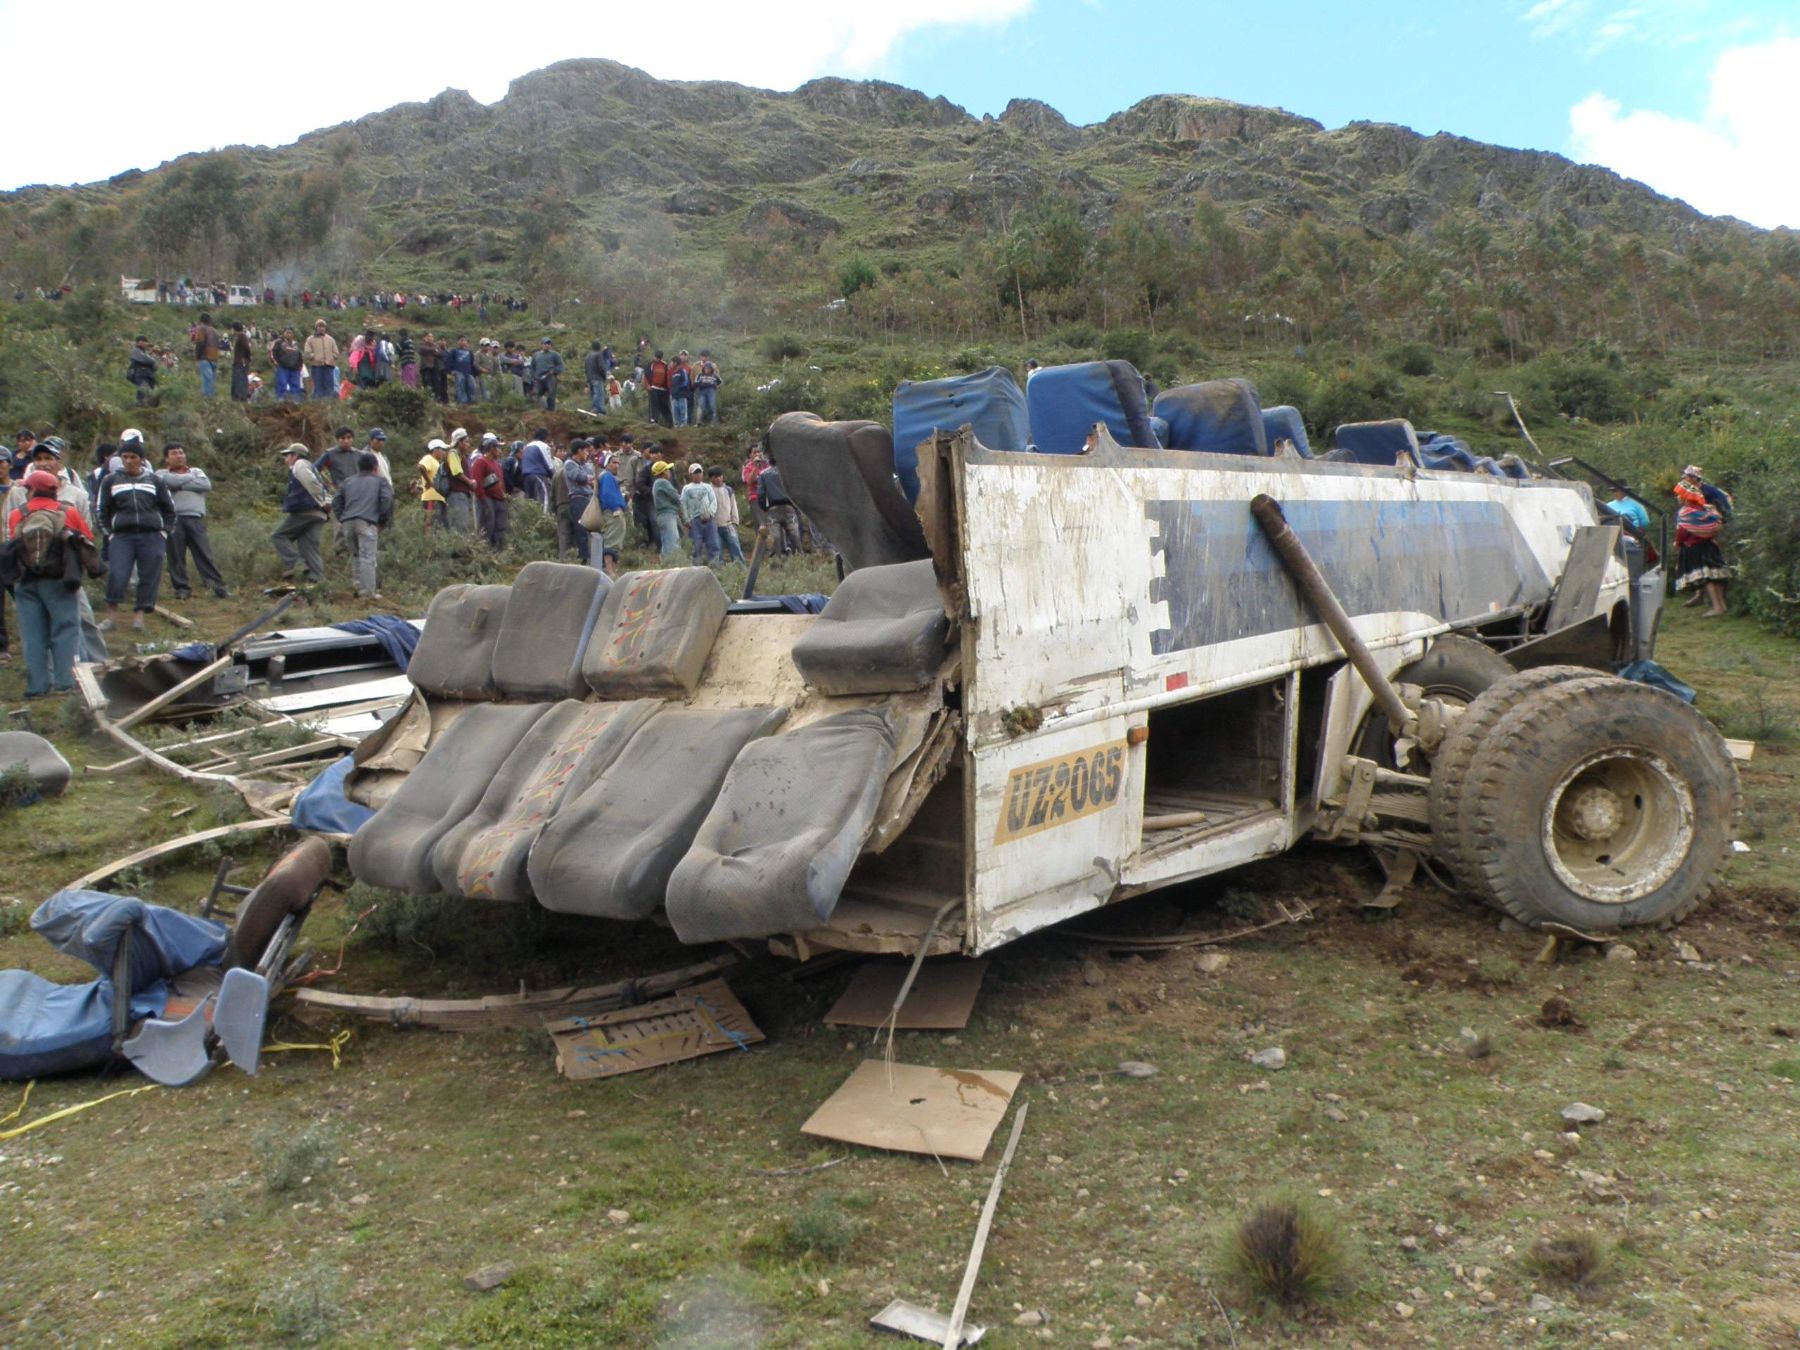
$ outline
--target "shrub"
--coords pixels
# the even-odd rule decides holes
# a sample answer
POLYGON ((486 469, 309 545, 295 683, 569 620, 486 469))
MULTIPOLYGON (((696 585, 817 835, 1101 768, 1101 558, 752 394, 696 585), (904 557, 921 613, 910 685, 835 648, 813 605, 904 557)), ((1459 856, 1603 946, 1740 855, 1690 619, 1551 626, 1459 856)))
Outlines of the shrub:
POLYGON ((1525 1264, 1529 1272, 1538 1280, 1583 1292, 1591 1292, 1606 1281, 1611 1272, 1613 1253, 1611 1245, 1604 1237, 1590 1230, 1567 1230, 1540 1238, 1526 1254, 1525 1264))
POLYGON ((778 362, 805 357, 808 349, 804 340, 799 336, 790 332, 772 334, 762 342, 762 353, 769 362, 778 362))
POLYGON ((1150 336, 1146 331, 1139 329, 1116 329, 1104 334, 1101 344, 1101 351, 1105 359, 1126 361, 1141 370, 1150 363, 1153 348, 1150 336))
POLYGON ((320 1263, 314 1263, 274 1283, 257 1299, 257 1309, 267 1315, 271 1328, 281 1340, 294 1344, 311 1344, 326 1338, 342 1316, 341 1281, 336 1271, 320 1263))
POLYGON ((272 1194, 283 1194, 293 1191, 331 1165, 337 1153, 338 1138, 335 1129, 321 1123, 310 1123, 295 1129, 279 1126, 270 1126, 258 1132, 253 1145, 262 1165, 265 1190, 272 1194))
POLYGON ((1247 1294, 1290 1309, 1323 1303, 1347 1294, 1353 1286, 1353 1263, 1349 1246, 1337 1220, 1304 1198, 1291 1195, 1264 1202, 1226 1234, 1220 1258, 1223 1275, 1247 1294))
POLYGON ((784 1225, 782 1244, 791 1256, 799 1258, 816 1256, 831 1262, 839 1261, 848 1255, 862 1227, 862 1221, 847 1211, 843 1199, 832 1193, 822 1193, 813 1197, 802 1210, 788 1219, 784 1225))

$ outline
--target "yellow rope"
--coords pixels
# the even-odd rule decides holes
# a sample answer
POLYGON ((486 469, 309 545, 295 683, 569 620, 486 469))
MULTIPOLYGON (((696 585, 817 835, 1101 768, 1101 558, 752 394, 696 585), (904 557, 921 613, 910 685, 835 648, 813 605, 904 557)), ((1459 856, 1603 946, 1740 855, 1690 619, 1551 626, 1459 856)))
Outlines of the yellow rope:
POLYGON ((25 1109, 32 1091, 35 1086, 35 1080, 28 1082, 18 1106, 5 1116, 0 1118, 0 1126, 8 1125, 21 1116, 25 1109))
POLYGON ((340 1067, 342 1050, 354 1034, 350 1028, 332 1035, 327 1043, 313 1044, 275 1043, 263 1046, 263 1053, 273 1053, 291 1051, 318 1051, 331 1053, 333 1071, 340 1067))
MULTIPOLYGON (((118 1091, 99 1098, 60 1109, 10 1129, 0 1132, 0 1141, 8 1140, 23 1135, 40 1127, 81 1113, 89 1109, 119 1098, 135 1096, 142 1093, 159 1090, 159 1084, 149 1084, 139 1087, 118 1091)), ((0 1122, 7 1123, 15 1119, 23 1110, 32 1089, 29 1084, 18 1108, 0 1122)))

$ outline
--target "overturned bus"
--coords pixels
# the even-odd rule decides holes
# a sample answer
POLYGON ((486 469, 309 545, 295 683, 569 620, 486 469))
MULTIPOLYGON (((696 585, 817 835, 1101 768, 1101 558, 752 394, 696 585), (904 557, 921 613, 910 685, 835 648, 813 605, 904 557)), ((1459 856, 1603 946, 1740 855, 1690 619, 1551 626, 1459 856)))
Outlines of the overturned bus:
POLYGON ((849 571, 821 614, 748 612, 703 567, 626 574, 611 584, 590 568, 533 562, 511 586, 451 586, 434 599, 411 670, 412 701, 357 749, 348 795, 377 809, 349 846, 353 872, 383 888, 523 902, 602 919, 664 919, 685 942, 766 939, 780 951, 986 951, 1051 923, 1320 839, 1374 846, 1391 866, 1435 854, 1465 888, 1517 920, 1594 932, 1677 920, 1708 893, 1726 863, 1740 802, 1735 766, 1714 727, 1674 696, 1609 672, 1651 652, 1662 574, 1599 515, 1586 485, 1528 472, 1425 466, 1407 427, 1402 451, 1320 458, 1252 436, 1207 451, 1122 445, 1110 417, 1096 418, 1065 453, 986 446, 971 425, 931 428, 902 465, 917 501, 897 486, 893 439, 881 425, 794 414, 768 434, 790 495, 835 541, 849 571))

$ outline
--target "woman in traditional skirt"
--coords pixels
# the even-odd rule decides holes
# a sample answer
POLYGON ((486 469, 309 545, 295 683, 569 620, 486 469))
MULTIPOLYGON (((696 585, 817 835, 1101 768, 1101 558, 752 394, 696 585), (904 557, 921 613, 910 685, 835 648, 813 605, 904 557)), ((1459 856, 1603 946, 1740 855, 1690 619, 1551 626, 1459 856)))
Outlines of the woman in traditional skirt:
POLYGON ((1727 512, 1733 508, 1730 496, 1721 489, 1705 483, 1700 467, 1689 465, 1673 490, 1679 502, 1675 543, 1678 551, 1677 591, 1692 590, 1687 607, 1709 603, 1708 617, 1722 617, 1727 611, 1724 588, 1732 575, 1719 543, 1727 512))

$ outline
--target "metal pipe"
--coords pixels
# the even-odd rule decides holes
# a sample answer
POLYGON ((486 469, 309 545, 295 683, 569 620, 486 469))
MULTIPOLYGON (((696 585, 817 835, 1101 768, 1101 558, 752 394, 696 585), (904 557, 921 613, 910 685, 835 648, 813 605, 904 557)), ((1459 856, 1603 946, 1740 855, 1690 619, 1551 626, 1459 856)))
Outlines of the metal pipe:
POLYGON ((1279 503, 1266 494, 1258 494, 1250 503, 1250 511, 1301 590, 1370 689, 1395 735, 1401 735, 1416 721, 1354 627, 1352 621, 1314 561, 1288 523, 1279 503))

